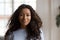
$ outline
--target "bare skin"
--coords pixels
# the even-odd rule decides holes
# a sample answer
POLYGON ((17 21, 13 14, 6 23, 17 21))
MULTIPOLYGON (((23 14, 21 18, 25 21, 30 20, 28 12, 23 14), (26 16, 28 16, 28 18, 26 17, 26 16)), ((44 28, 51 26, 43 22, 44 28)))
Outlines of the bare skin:
POLYGON ((29 9, 28 8, 24 8, 23 10, 22 8, 22 11, 19 16, 19 20, 21 24, 21 28, 25 29, 28 24, 30 23, 31 19, 31 13, 29 9))

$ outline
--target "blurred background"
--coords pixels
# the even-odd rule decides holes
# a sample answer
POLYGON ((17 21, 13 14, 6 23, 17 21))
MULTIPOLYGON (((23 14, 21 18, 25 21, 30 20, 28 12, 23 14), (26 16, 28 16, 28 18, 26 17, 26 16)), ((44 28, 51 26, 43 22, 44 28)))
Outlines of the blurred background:
POLYGON ((0 0, 0 40, 5 40, 3 39, 6 32, 8 28, 7 25, 7 23, 9 19, 13 12, 17 9, 19 5, 23 4, 27 4, 32 6, 34 9, 35 11, 36 9, 36 11, 41 18, 43 23, 42 29, 44 34, 44 39, 47 40, 60 40, 60 27, 57 27, 56 22, 56 17, 59 13, 60 0, 0 0))

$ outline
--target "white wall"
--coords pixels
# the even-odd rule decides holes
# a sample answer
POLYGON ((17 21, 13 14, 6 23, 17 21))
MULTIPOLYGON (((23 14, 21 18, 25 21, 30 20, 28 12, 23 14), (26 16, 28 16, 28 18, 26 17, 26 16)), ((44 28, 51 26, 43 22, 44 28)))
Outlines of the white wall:
POLYGON ((49 10, 50 10, 49 7, 49 0, 37 0, 37 9, 36 9, 38 14, 39 14, 43 22, 43 28, 45 40, 50 40, 51 38, 50 39, 51 35, 51 31, 50 33, 51 29, 50 31, 51 26, 50 23, 51 25, 50 21, 51 22, 49 10))
POLYGON ((44 32, 44 36, 45 40, 60 40, 60 34, 59 36, 60 32, 60 28, 57 28, 56 25, 56 16, 58 13, 58 7, 60 2, 58 1, 60 0, 37 0, 37 10, 36 8, 37 12, 41 18, 43 22, 43 28, 42 28, 44 32))
POLYGON ((56 22, 56 17, 59 13, 59 9, 58 9, 60 1, 58 0, 51 0, 51 40, 60 40, 60 27, 58 28, 57 29, 56 22))

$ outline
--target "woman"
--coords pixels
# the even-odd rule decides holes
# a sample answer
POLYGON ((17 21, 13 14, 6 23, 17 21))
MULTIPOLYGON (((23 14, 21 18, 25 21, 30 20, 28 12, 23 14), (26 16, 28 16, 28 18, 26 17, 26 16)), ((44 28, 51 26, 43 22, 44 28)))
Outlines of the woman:
POLYGON ((5 40, 42 40, 41 31, 40 29, 42 25, 42 22, 40 18, 35 11, 30 5, 29 5, 24 4, 20 5, 12 15, 9 21, 8 20, 8 25, 9 29, 7 31, 5 35, 5 40))

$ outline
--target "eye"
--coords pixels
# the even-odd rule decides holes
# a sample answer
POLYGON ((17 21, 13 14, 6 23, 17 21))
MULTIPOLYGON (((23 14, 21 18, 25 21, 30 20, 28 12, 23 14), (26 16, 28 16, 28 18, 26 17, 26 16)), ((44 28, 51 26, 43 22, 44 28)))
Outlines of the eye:
POLYGON ((20 14, 20 16, 23 16, 23 14, 20 14))
POLYGON ((27 16, 32 16, 28 14, 27 16))

